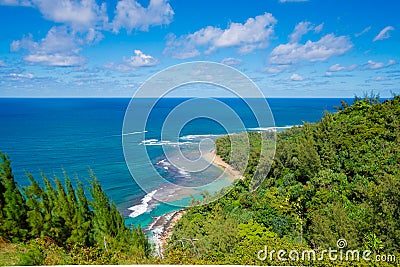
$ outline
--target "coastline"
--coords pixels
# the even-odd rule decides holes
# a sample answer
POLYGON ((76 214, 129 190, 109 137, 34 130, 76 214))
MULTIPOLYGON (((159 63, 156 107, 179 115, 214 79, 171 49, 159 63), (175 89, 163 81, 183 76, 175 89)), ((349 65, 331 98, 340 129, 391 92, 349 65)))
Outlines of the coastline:
POLYGON ((171 237, 175 226, 187 211, 188 210, 183 209, 175 212, 175 213, 168 222, 165 226, 161 236, 160 239, 161 245, 164 249, 164 246, 168 244, 168 242, 171 237))
POLYGON ((220 168, 229 175, 230 181, 232 182, 238 179, 245 179, 245 178, 238 170, 234 169, 231 165, 226 162, 218 155, 216 153, 215 149, 212 149, 210 152, 206 153, 203 157, 215 166, 219 167, 220 168))
MULTIPOLYGON (((150 238, 154 245, 156 254, 157 255, 162 257, 162 252, 166 247, 170 238, 171 238, 174 228, 182 217, 187 211, 186 209, 180 209, 154 218, 153 221, 145 231, 149 232, 153 235, 150 238)), ((216 153, 215 149, 213 149, 201 156, 210 163, 217 167, 222 169, 224 172, 228 174, 227 176, 230 182, 232 182, 238 179, 244 179, 245 177, 238 171, 234 169, 231 165, 227 163, 218 155, 216 153)))
POLYGON ((165 247, 168 243, 169 240, 172 235, 174 227, 186 212, 186 209, 180 209, 154 218, 153 222, 151 223, 149 227, 145 229, 145 232, 151 233, 150 240, 154 245, 155 256, 161 256, 161 258, 163 254, 163 250, 167 247, 165 247))

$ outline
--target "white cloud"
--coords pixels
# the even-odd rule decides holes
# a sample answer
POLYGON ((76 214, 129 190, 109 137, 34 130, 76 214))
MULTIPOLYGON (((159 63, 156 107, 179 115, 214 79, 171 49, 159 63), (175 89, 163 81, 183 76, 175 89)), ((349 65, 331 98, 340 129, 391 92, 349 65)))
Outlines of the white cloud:
POLYGON ((102 27, 104 23, 106 23, 108 19, 105 2, 98 6, 95 0, 65 0, 61 1, 47 0, 31 0, 32 5, 38 9, 46 19, 54 22, 66 24, 76 30, 81 30, 85 31, 89 28, 102 27))
POLYGON ((390 80, 388 78, 381 76, 377 76, 375 79, 375 81, 385 81, 390 80))
POLYGON ((84 36, 84 40, 80 41, 82 42, 86 43, 84 44, 92 45, 96 43, 97 43, 104 38, 104 35, 100 32, 92 28, 89 28, 86 34, 86 36, 84 36))
POLYGON ((153 57, 149 55, 144 54, 141 50, 134 50, 134 54, 136 55, 130 57, 130 59, 126 60, 126 63, 133 67, 154 66, 158 64, 158 60, 153 57))
POLYGON ((357 68, 359 66, 356 64, 354 64, 346 67, 339 64, 335 64, 331 66, 328 70, 328 72, 332 72, 345 71, 351 71, 357 68))
POLYGON ((274 25, 278 22, 270 13, 266 13, 263 15, 257 16, 254 18, 250 18, 244 23, 231 23, 226 29, 210 26, 201 29, 193 33, 177 37, 174 35, 168 35, 166 46, 164 53, 173 57, 183 59, 197 56, 201 54, 199 50, 200 47, 204 48, 206 54, 209 54, 220 48, 237 47, 239 53, 243 54, 251 52, 257 49, 261 49, 267 47, 274 32, 274 25))
POLYGON ((81 65, 85 62, 84 58, 78 55, 80 49, 79 45, 85 42, 85 40, 79 38, 75 33, 70 31, 64 26, 57 27, 52 27, 47 34, 46 37, 37 42, 34 41, 32 36, 24 37, 23 39, 12 42, 10 49, 14 52, 24 49, 28 51, 29 55, 25 56, 23 60, 33 63, 38 63, 50 66, 59 66, 64 67, 81 65))
POLYGON ((24 56, 24 60, 29 62, 32 63, 37 63, 49 66, 62 67, 66 67, 79 66, 85 63, 85 59, 83 57, 75 55, 55 54, 32 54, 25 57, 24 56))
POLYGON ((0 67, 5 67, 8 65, 2 60, 0 60, 0 67))
POLYGON ((341 36, 337 37, 333 34, 329 34, 324 36, 319 40, 315 42, 309 40, 305 44, 295 43, 282 44, 274 48, 270 55, 270 62, 273 64, 295 64, 303 61, 316 62, 320 61, 324 61, 328 59, 333 56, 342 55, 351 49, 353 46, 348 36, 341 36))
POLYGON ((395 64, 396 62, 393 60, 388 60, 388 62, 386 64, 382 62, 376 62, 372 60, 368 60, 367 64, 364 67, 364 69, 370 70, 374 70, 383 68, 388 67, 395 64))
POLYGON ((395 60, 391 60, 393 59, 389 60, 388 59, 387 66, 395 65, 394 64, 396 63, 395 60))
POLYGON ((390 26, 388 26, 386 27, 380 31, 378 35, 373 39, 374 43, 376 41, 387 39, 391 37, 389 32, 394 30, 394 27, 390 26))
POLYGON ((303 81, 304 79, 303 77, 298 74, 295 73, 291 75, 289 79, 292 81, 303 81))
POLYGON ((314 27, 314 32, 316 33, 320 33, 322 30, 324 26, 324 23, 322 23, 314 27))
POLYGON ((275 65, 273 66, 268 67, 264 70, 267 72, 273 74, 277 74, 282 72, 290 68, 290 65, 275 65))
POLYGON ((307 21, 303 21, 305 22, 299 22, 295 27, 293 31, 289 36, 290 43, 296 43, 300 41, 304 35, 311 31, 314 31, 314 33, 319 33, 322 31, 324 24, 325 23, 322 23, 316 26, 307 21))
POLYGON ((115 16, 113 22, 111 23, 113 31, 117 33, 122 29, 126 29, 127 32, 131 32, 133 29, 138 29, 143 31, 147 31, 150 26, 162 25, 166 25, 170 24, 174 16, 174 12, 167 0, 150 0, 149 6, 146 8, 141 5, 135 0, 120 0, 117 4, 115 12, 115 16))
POLYGON ((372 60, 368 60, 368 62, 366 66, 363 68, 368 69, 379 69, 384 67, 384 63, 380 62, 375 62, 372 60))
POLYGON ((347 69, 339 64, 334 64, 336 65, 332 65, 329 69, 330 72, 339 71, 341 71, 347 69))
POLYGON ((13 78, 20 79, 18 78, 30 79, 34 78, 34 75, 30 73, 10 73, 9 76, 13 78))
POLYGON ((150 55, 145 54, 140 50, 134 50, 134 55, 127 59, 128 58, 123 58, 123 59, 122 63, 118 64, 117 64, 113 62, 108 63, 103 67, 110 69, 121 71, 129 71, 136 68, 143 67, 149 67, 154 66, 159 64, 159 61, 155 58, 150 55))
POLYGON ((310 22, 304 21, 306 22, 301 22, 296 25, 293 32, 289 35, 290 43, 295 43, 300 41, 303 36, 304 35, 313 30, 316 33, 318 33, 322 31, 323 27, 323 23, 317 26, 312 25, 310 22))
POLYGON ((0 0, 0 5, 26 6, 30 6, 38 9, 46 19, 57 23, 65 24, 75 30, 84 32, 91 28, 98 30, 112 30, 117 33, 122 29, 126 29, 129 33, 134 29, 147 31, 150 26, 171 24, 174 12, 169 3, 169 0, 151 0, 147 8, 143 7, 140 3, 135 0, 119 0, 114 11, 113 23, 109 23, 106 1, 97 4, 96 0, 0 0))
POLYGON ((29 0, 0 0, 0 5, 9 6, 24 6, 28 7, 32 6, 32 2, 29 0))
POLYGON ((370 31, 372 27, 371 26, 369 26, 365 28, 360 32, 355 34, 354 33, 355 37, 359 37, 370 31))
POLYGON ((242 64, 244 62, 240 59, 236 58, 229 57, 231 58, 225 58, 220 62, 223 64, 225 64, 231 66, 237 66, 242 64))

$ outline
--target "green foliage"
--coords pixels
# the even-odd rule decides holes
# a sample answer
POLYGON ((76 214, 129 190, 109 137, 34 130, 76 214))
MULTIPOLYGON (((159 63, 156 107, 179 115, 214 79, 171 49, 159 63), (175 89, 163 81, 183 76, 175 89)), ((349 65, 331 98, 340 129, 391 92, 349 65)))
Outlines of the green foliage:
POLYGON ((25 201, 20 191, 15 182, 11 169, 10 159, 6 156, 0 153, 0 158, 1 162, 0 169, 0 182, 1 186, 0 189, 3 190, 1 198, 2 205, 1 203, 2 208, 0 212, 0 232, 4 233, 5 237, 14 241, 19 241, 25 239, 27 234, 26 225, 26 206, 25 201))
MULTIPOLYGON (((292 128, 278 134, 275 158, 269 171, 267 159, 260 157, 260 141, 263 137, 257 133, 249 133, 219 138, 216 142, 216 151, 223 159, 239 169, 242 165, 237 160, 245 157, 230 158, 235 146, 239 155, 250 153, 249 163, 244 172, 247 180, 237 182, 231 191, 223 197, 204 206, 189 209, 175 228, 171 241, 173 248, 166 253, 166 263, 197 263, 291 265, 348 265, 348 262, 334 262, 327 260, 319 262, 299 261, 301 262, 261 261, 257 260, 256 252, 266 246, 272 249, 312 249, 337 248, 337 239, 347 239, 347 249, 370 250, 375 254, 379 253, 399 255, 400 245, 400 97, 396 96, 391 100, 380 103, 379 96, 372 95, 362 99, 357 98, 353 105, 342 102, 337 114, 326 113, 320 122, 292 128), (265 179, 257 191, 250 191, 248 178, 261 173, 265 179), (190 245, 185 247, 175 241, 185 239, 197 239, 195 243, 197 254, 190 245), (250 144, 250 150, 246 150, 246 142, 250 144), (259 170, 264 163, 264 170, 259 170)), ((383 262, 369 261, 350 264, 360 266, 385 265, 383 262)))
POLYGON ((9 158, 0 153, 1 160, 0 171, 0 202, 1 206, 0 215, 0 241, 4 239, 16 242, 26 242, 22 250, 18 252, 20 256, 14 263, 23 265, 74 264, 79 263, 83 264, 134 263, 140 262, 148 258, 150 254, 150 244, 140 227, 126 227, 124 221, 115 204, 109 200, 92 171, 91 187, 89 189, 92 201, 88 201, 82 183, 78 182, 77 190, 73 185, 70 178, 64 173, 64 185, 58 177, 55 177, 55 188, 47 177, 42 173, 43 187, 28 172, 27 176, 30 181, 30 186, 24 187, 21 192, 14 181, 9 158))

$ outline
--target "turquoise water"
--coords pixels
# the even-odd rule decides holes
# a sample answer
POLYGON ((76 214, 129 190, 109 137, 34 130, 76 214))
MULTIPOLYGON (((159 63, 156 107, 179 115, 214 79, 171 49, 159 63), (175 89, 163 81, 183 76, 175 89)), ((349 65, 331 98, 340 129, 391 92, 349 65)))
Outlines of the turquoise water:
MULTIPOLYGON (((89 177, 89 168, 93 169, 100 182, 107 193, 116 203, 123 216, 127 218, 127 223, 140 223, 145 226, 151 221, 152 217, 161 215, 176 209, 174 206, 149 202, 146 212, 134 218, 128 217, 133 211, 128 209, 141 203, 145 194, 132 178, 124 159, 122 144, 122 127, 125 111, 131 99, 0 99, 0 150, 11 157, 13 170, 18 184, 27 185, 28 181, 24 172, 31 172, 38 180, 42 171, 50 178, 56 175, 62 178, 64 169, 72 179, 78 177, 85 183, 89 177)), ((282 126, 298 125, 304 122, 316 122, 322 118, 324 111, 334 111, 333 107, 340 104, 340 99, 267 99, 274 116, 276 126, 282 126)), ((160 130, 165 117, 185 99, 164 99, 155 106, 146 127, 145 139, 140 141, 155 139, 160 140, 160 130)), ((192 135, 218 135, 227 133, 223 127, 207 119, 196 119, 183 127, 180 134, 189 141, 192 135)), ((177 182, 184 181, 185 175, 172 168, 167 168, 160 163, 164 158, 162 146, 150 145, 145 147, 150 159, 162 176, 170 181, 177 182)), ((250 110, 238 99, 225 99, 221 100, 236 111, 247 128, 259 127, 253 117, 250 110)), ((143 99, 142 105, 147 105, 149 100, 143 99)), ((209 171, 218 173, 218 169, 209 171)), ((144 145, 138 142, 133 145, 144 145)), ((183 201, 189 201, 188 197, 183 201)))

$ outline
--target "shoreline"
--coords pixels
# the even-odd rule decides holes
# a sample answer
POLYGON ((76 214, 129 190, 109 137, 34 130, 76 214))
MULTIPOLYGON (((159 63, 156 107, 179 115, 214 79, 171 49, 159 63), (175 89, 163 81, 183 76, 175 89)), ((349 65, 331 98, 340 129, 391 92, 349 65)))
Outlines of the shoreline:
POLYGON ((234 180, 241 179, 242 180, 246 178, 237 170, 233 168, 230 164, 226 162, 218 155, 216 153, 215 149, 213 149, 205 155, 204 154, 204 158, 214 165, 222 169, 223 169, 223 171, 229 175, 230 179, 231 182, 236 181, 234 180))
MULTIPOLYGON (((174 228, 182 217, 187 211, 187 209, 180 209, 175 211, 167 213, 157 217, 154 217, 152 222, 148 228, 144 231, 152 233, 151 239, 155 246, 155 253, 159 256, 163 256, 163 251, 172 235, 174 228)), ((229 164, 224 161, 220 156, 216 154, 215 148, 201 156, 211 164, 223 170, 224 173, 228 174, 228 178, 230 182, 232 182, 238 179, 246 179, 240 172, 236 170, 229 164)))
POLYGON ((164 250, 164 246, 168 244, 168 242, 172 235, 174 227, 176 226, 179 221, 187 211, 188 210, 182 209, 175 212, 175 213, 168 222, 165 226, 160 238, 161 245, 164 250))

